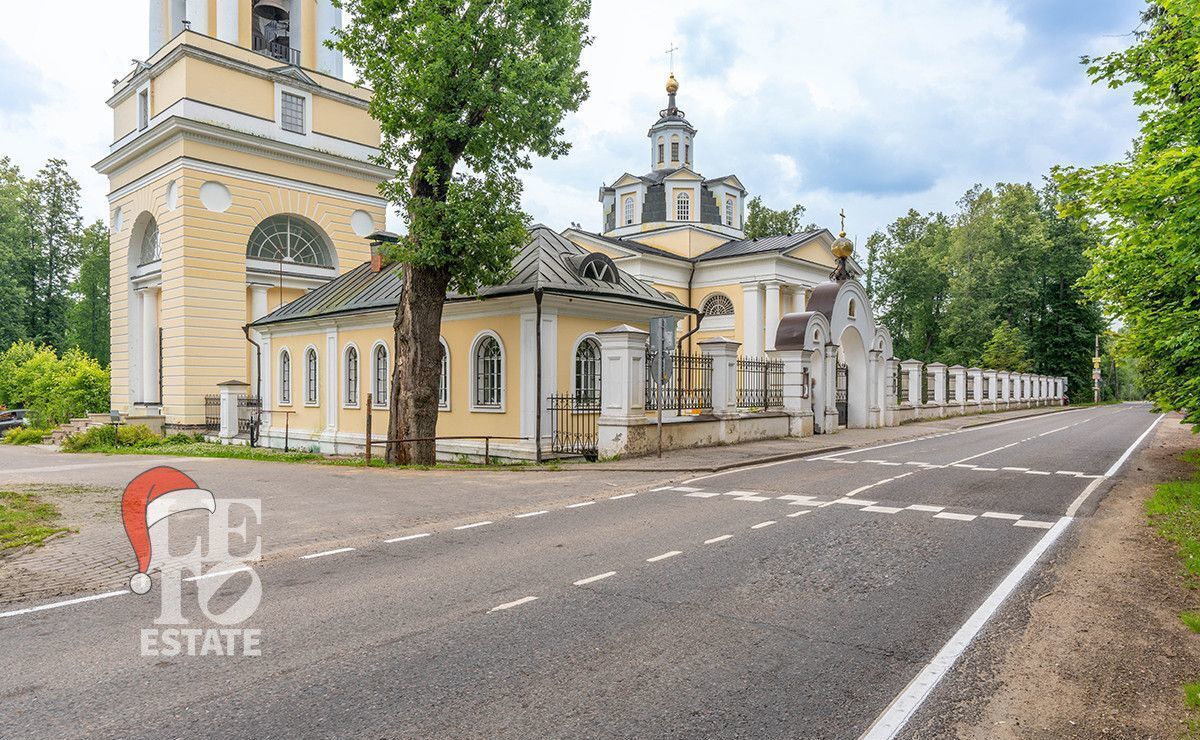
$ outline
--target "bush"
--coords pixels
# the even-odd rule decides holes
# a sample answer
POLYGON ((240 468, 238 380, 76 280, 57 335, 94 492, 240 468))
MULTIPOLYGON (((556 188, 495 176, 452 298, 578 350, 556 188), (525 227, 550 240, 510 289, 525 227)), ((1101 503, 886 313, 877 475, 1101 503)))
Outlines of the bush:
POLYGON ((46 427, 60 424, 89 412, 100 412, 108 410, 110 393, 110 371, 78 349, 67 350, 60 358, 53 348, 48 346, 36 347, 32 342, 17 342, 0 354, 0 404, 12 408, 27 408, 31 423, 36 427, 46 427))
POLYGON ((102 451, 120 447, 129 448, 152 448, 168 443, 187 442, 191 439, 184 435, 175 435, 168 439, 156 434, 144 425, 135 425, 115 427, 110 425, 91 427, 85 432, 69 436, 64 442, 62 449, 67 452, 102 451))
POLYGON ((49 434, 49 430, 26 427, 15 427, 7 432, 3 438, 3 443, 11 445, 28 445, 41 443, 43 437, 49 434))

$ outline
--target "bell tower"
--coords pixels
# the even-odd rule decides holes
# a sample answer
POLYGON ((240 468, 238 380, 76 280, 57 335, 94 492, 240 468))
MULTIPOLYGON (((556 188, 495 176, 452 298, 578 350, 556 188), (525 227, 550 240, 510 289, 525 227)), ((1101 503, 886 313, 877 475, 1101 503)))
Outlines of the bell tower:
POLYGON ((95 169, 109 178, 112 366, 112 408, 171 430, 199 430, 206 425, 206 396, 216 395, 218 384, 233 380, 249 384, 247 395, 256 396, 279 368, 267 342, 245 325, 370 258, 365 237, 385 225, 385 203, 378 186, 396 173, 373 162, 380 145, 380 130, 368 111, 372 92, 342 80, 342 55, 325 47, 342 21, 332 0, 149 0, 149 56, 115 83, 107 102, 113 112, 113 142, 95 169))
POLYGON ((649 129, 648 136, 651 142, 651 171, 666 170, 674 170, 684 167, 694 169, 694 154, 693 143, 697 131, 685 117, 685 113, 676 105, 676 96, 679 88, 679 84, 672 72, 666 83, 666 90, 668 97, 667 107, 660 111, 658 121, 649 129))

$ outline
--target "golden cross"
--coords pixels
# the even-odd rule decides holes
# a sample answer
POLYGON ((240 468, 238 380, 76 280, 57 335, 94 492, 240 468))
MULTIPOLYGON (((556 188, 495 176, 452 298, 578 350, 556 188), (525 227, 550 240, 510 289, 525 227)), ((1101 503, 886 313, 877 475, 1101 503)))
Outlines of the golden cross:
POLYGON ((845 230, 845 221, 846 215, 843 207, 839 213, 841 221, 841 231, 844 232, 845 230))
POLYGON ((679 47, 675 46, 672 42, 666 52, 670 57, 670 71, 673 75, 674 67, 674 52, 679 51, 679 47))

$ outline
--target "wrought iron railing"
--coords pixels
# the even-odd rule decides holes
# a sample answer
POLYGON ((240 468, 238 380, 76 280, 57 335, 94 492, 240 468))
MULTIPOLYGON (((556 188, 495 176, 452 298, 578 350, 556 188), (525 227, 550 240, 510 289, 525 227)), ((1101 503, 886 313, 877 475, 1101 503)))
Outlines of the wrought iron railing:
POLYGON ((577 454, 593 461, 598 457, 598 421, 601 411, 599 394, 576 393, 551 395, 547 399, 547 408, 551 417, 551 451, 558 454, 577 454))
POLYGON ((252 50, 259 53, 287 63, 294 66, 300 66, 300 50, 289 45, 276 42, 258 34, 254 34, 252 38, 252 50))
POLYGON ((737 358, 737 404, 739 408, 752 408, 763 409, 780 408, 783 404, 783 362, 759 358, 737 358))
POLYGON ((253 396, 238 395, 237 399, 238 419, 238 434, 250 437, 252 445, 257 442, 262 407, 261 398, 253 396))
POLYGON ((205 407, 205 431, 211 433, 216 434, 220 428, 220 399, 219 395, 207 395, 204 397, 205 407))
POLYGON ((647 410, 673 410, 681 413, 685 411, 712 411, 712 393, 713 359, 708 356, 674 353, 671 358, 672 368, 671 377, 661 384, 654 383, 652 363, 646 362, 645 390, 647 410))
POLYGON ((957 379, 948 379, 947 383, 946 398, 947 402, 954 402, 958 400, 958 386, 957 379))
POLYGON ((897 396, 898 402, 904 404, 909 403, 909 372, 902 370, 893 378, 898 388, 897 396))

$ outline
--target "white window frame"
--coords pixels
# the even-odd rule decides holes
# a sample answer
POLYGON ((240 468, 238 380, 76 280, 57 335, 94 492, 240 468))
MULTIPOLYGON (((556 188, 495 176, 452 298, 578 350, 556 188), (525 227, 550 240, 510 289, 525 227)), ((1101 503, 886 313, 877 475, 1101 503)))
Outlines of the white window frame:
POLYGON ((312 408, 320 407, 320 364, 319 353, 315 345, 310 344, 305 349, 303 354, 304 394, 304 406, 312 408), (309 367, 310 352, 315 361, 315 371, 310 378, 309 367))
POLYGON ((451 359, 448 345, 444 337, 440 337, 439 342, 443 351, 439 381, 439 403, 438 407, 440 411, 451 411, 451 359))
POLYGON ((372 405, 376 408, 387 408, 390 394, 390 359, 391 351, 388 345, 382 341, 376 341, 372 347, 371 354, 371 385, 373 394, 372 405), (378 375, 379 370, 378 353, 381 348, 383 352, 383 363, 385 370, 384 374, 383 393, 379 394, 378 375))
POLYGON ((469 393, 470 403, 470 411, 474 413, 505 413, 507 401, 507 353, 503 342, 498 334, 491 330, 485 330, 476 335, 472 342, 469 356, 471 385, 469 393), (499 405, 482 405, 478 402, 479 380, 478 350, 483 341, 489 337, 497 341, 500 351, 499 405))
POLYGON ((590 332, 580 336, 575 343, 570 356, 571 397, 577 398, 579 393, 577 363, 579 349, 586 343, 593 343, 597 349, 596 384, 595 392, 598 398, 601 393, 603 370, 603 364, 601 351, 602 347, 597 335, 590 332))
POLYGON ((737 309, 733 300, 726 294, 720 291, 715 291, 705 296, 700 303, 700 310, 703 311, 705 306, 712 300, 718 296, 724 297, 731 304, 732 312, 728 314, 706 315, 699 326, 699 331, 728 331, 734 329, 737 309))
POLYGON ((736 216, 736 206, 735 199, 731 196, 727 196, 725 200, 725 220, 727 226, 735 226, 736 216))
POLYGON ((665 155, 666 151, 665 147, 666 145, 664 137, 660 136, 657 141, 658 147, 657 151, 658 153, 657 164, 661 165, 665 163, 665 155))
POLYGON ((274 97, 275 101, 274 110, 277 133, 280 139, 286 142, 309 145, 313 135, 313 97, 311 93, 300 89, 276 83, 274 97), (282 97, 284 92, 305 99, 305 109, 304 134, 297 133, 284 129, 282 120, 283 102, 282 97))
POLYGON ((285 347, 279 352, 279 362, 278 401, 281 406, 292 406, 292 370, 290 350, 285 347))
POLYGON ((344 348, 342 354, 342 407, 354 409, 360 408, 362 396, 362 357, 355 343, 349 343, 344 348), (351 370, 350 366, 351 352, 355 362, 353 384, 351 384, 351 370))
POLYGON ((674 220, 681 222, 691 222, 691 211, 692 195, 690 190, 677 190, 674 194, 674 220), (680 205, 682 200, 686 205, 686 216, 680 219, 680 205))
POLYGON ((635 221, 636 214, 635 211, 635 199, 633 195, 627 195, 623 197, 622 214, 622 225, 632 225, 635 221))
POLYGON ((136 130, 140 132, 146 130, 150 127, 152 119, 152 107, 151 86, 149 80, 137 89, 135 97, 137 112, 136 130))

